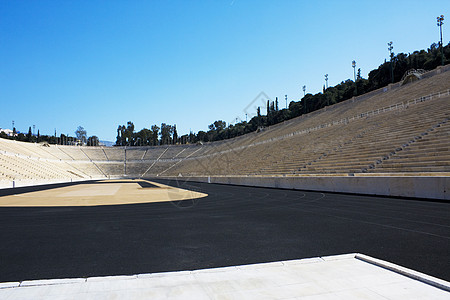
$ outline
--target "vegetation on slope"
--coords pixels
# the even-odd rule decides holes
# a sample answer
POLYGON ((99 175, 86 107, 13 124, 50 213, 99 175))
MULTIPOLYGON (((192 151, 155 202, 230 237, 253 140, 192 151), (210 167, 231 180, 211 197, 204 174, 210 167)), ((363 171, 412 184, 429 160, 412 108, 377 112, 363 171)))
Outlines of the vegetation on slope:
MULTIPOLYGON (((328 105, 332 105, 386 86, 392 82, 399 82, 407 71, 411 69, 418 69, 431 70, 441 65, 441 54, 440 47, 434 43, 426 50, 416 51, 410 54, 400 53, 392 56, 393 74, 393 80, 391 76, 391 61, 386 61, 376 69, 369 72, 368 79, 362 78, 359 70, 355 81, 349 80, 343 81, 338 85, 324 89, 322 93, 312 94, 306 94, 300 101, 292 101, 287 109, 278 109, 278 98, 273 101, 267 101, 265 116, 261 114, 261 108, 258 108, 256 116, 247 122, 243 121, 239 123, 226 125, 225 121, 219 120, 212 123, 207 132, 201 130, 196 134, 192 133, 178 137, 176 127, 163 123, 160 127, 156 125, 151 125, 151 130, 144 128, 138 132, 134 132, 134 126, 131 121, 125 126, 119 126, 116 145, 120 146, 127 145, 155 145, 178 144, 217 141, 231 138, 255 131, 259 128, 276 124, 322 108, 328 105)), ((444 49, 444 64, 450 64, 450 42, 444 49)))
MULTIPOLYGON (((362 78, 359 69, 356 78, 356 82, 349 79, 329 88, 324 87, 323 92, 315 94, 307 94, 298 101, 292 101, 287 109, 279 109, 277 97, 274 101, 267 100, 267 105, 263 108, 265 115, 260 112, 262 108, 258 107, 256 116, 250 120, 228 125, 222 119, 209 124, 208 131, 201 131, 181 136, 177 133, 176 126, 164 123, 160 125, 152 125, 150 129, 144 128, 136 132, 133 122, 129 121, 126 125, 119 125, 117 131, 116 146, 128 146, 181 144, 216 141, 231 138, 255 131, 259 128, 276 124, 320 109, 328 105, 332 105, 383 87, 392 82, 399 82, 404 74, 411 69, 417 69, 432 70, 441 64, 442 59, 440 46, 434 43, 426 50, 416 51, 410 54, 400 53, 392 56, 390 61, 386 61, 376 69, 369 72, 368 79, 362 78), (393 69, 393 79, 391 76, 391 60, 393 69)), ((14 136, 8 136, 0 131, 0 137, 14 139, 27 142, 47 142, 51 144, 76 144, 80 142, 95 146, 99 143, 97 136, 86 138, 86 133, 80 137, 76 131, 77 138, 62 134, 58 136, 40 135, 39 130, 36 136, 31 133, 31 126, 27 134, 21 133, 17 134, 14 127, 14 136)), ((450 43, 444 47, 444 64, 450 64, 450 43)))

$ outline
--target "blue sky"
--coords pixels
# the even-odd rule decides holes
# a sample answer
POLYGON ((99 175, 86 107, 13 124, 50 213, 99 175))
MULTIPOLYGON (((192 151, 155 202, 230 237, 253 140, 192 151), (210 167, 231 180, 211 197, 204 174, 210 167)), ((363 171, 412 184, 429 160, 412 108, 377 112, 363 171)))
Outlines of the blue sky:
MULTIPOLYGON (((26 132, 32 124, 43 134, 63 133, 73 135, 78 125, 83 126, 89 135, 97 135, 102 140, 115 141, 117 126, 133 120, 136 129, 148 128, 153 124, 176 124, 179 135, 193 131, 206 130, 209 124, 220 119, 228 123, 253 112, 245 109, 262 91, 272 99, 279 97, 281 107, 285 107, 284 94, 290 100, 299 100, 303 94, 301 87, 306 84, 309 93, 321 92, 324 82, 324 74, 328 74, 330 87, 354 76, 350 61, 355 60, 364 77, 388 57, 387 42, 392 40, 395 53, 426 49, 440 38, 435 18, 442 13, 450 21, 448 1, 256 1, 232 0, 202 1, 28 1, 5 0, 0 2, 0 128, 11 128, 13 119, 17 130, 26 132)), ((444 20, 444 43, 448 44, 447 24, 444 20)))

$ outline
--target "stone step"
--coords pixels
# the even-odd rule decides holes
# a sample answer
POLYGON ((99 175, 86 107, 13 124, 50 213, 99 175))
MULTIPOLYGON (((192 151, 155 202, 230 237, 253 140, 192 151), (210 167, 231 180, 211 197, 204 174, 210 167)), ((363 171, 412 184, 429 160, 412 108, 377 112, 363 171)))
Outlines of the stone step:
POLYGON ((450 172, 450 168, 445 166, 429 166, 427 167, 400 167, 380 168, 376 167, 375 169, 368 169, 367 172, 371 173, 375 173, 396 172, 450 172))
POLYGON ((376 165, 376 168, 393 167, 393 166, 401 168, 402 167, 413 167, 417 166, 420 167, 424 166, 425 167, 430 166, 428 167, 439 166, 450 166, 450 161, 446 160, 440 161, 423 161, 405 162, 401 162, 401 163, 390 160, 386 160, 381 163, 376 165))

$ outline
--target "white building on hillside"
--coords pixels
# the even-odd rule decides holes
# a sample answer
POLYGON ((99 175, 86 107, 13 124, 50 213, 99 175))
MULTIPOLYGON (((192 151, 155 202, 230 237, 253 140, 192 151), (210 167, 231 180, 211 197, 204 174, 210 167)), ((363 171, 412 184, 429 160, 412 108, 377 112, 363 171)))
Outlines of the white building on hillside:
POLYGON ((3 132, 8 136, 13 136, 13 130, 8 129, 4 129, 0 128, 0 133, 3 132))

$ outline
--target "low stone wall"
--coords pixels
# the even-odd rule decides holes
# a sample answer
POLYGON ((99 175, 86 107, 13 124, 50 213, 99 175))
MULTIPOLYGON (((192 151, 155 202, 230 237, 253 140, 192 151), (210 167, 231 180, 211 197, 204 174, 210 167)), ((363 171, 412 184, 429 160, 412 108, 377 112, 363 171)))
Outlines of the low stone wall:
POLYGON ((93 180, 102 180, 107 179, 122 178, 122 176, 111 176, 107 178, 103 177, 96 177, 80 179, 70 179, 48 180, 25 180, 27 179, 19 180, 15 180, 11 181, 7 180, 0 180, 0 189, 14 188, 31 186, 35 186, 53 184, 63 183, 78 182, 93 180))
MULTIPOLYGON (((228 176, 174 177, 157 177, 164 179, 174 179, 210 183, 277 188, 329 192, 353 193, 358 194, 420 198, 450 200, 450 176, 381 176, 376 176, 228 176)), ((71 182, 71 180, 38 181, 28 180, 20 181, 0 181, 0 188, 8 188, 29 186, 46 184, 71 182)), ((110 179, 115 179, 124 178, 123 176, 111 176, 110 179)), ((100 180, 106 178, 92 178, 91 180, 100 180)))
POLYGON ((442 176, 313 176, 309 177, 285 176, 276 177, 264 176, 213 176, 209 177, 158 177, 160 178, 225 184, 276 188, 332 192, 350 193, 371 195, 394 196, 420 198, 450 200, 450 177, 442 176))

